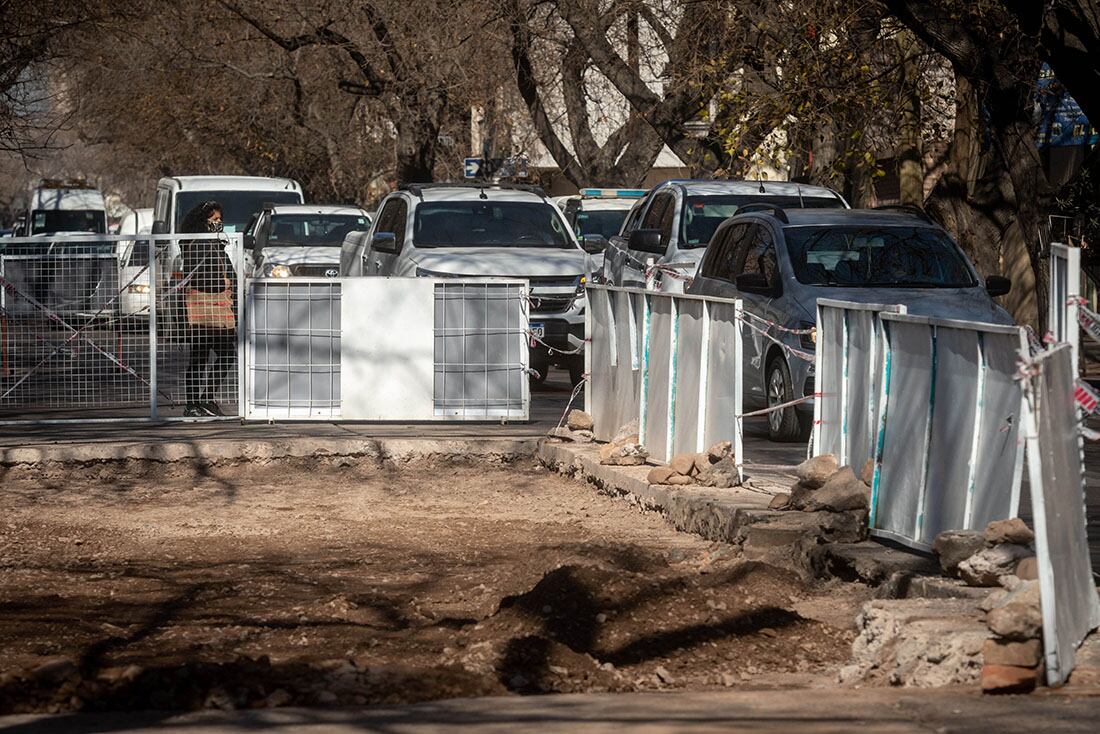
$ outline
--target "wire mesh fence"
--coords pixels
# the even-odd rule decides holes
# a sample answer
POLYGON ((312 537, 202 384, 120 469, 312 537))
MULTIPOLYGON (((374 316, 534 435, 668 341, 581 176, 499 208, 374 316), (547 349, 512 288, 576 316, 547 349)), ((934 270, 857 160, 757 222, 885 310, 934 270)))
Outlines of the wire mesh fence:
POLYGON ((237 275, 243 263, 240 235, 205 234, 178 236, 63 235, 0 239, 0 419, 19 420, 203 416, 237 413, 238 300, 237 275))

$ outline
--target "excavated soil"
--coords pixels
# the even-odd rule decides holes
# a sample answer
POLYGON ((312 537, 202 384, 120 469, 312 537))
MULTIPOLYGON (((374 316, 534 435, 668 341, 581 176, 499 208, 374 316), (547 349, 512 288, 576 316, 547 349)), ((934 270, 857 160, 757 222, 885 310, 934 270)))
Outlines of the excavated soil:
POLYGON ((414 702, 449 697, 532 693, 825 685, 849 657, 855 611, 868 592, 853 584, 809 587, 788 572, 739 561, 731 548, 674 531, 660 519, 526 462, 510 465, 441 458, 399 465, 337 458, 209 466, 117 463, 77 467, 37 466, 5 469, 0 497, 0 713, 41 711, 224 708, 414 702))

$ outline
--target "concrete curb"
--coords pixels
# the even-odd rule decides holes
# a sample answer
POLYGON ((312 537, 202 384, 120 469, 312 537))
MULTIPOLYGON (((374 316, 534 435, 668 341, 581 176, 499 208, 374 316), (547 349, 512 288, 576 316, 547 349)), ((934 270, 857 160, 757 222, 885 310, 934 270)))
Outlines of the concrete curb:
POLYGON ((514 459, 534 456, 538 439, 456 439, 386 438, 382 439, 301 437, 289 439, 256 440, 210 439, 148 443, 125 443, 119 442, 58 444, 45 446, 16 447, 0 450, 0 466, 8 466, 45 463, 80 463, 126 461, 174 462, 187 461, 209 463, 236 460, 272 460, 321 456, 368 457, 379 461, 388 459, 398 461, 434 455, 461 455, 480 458, 514 459))

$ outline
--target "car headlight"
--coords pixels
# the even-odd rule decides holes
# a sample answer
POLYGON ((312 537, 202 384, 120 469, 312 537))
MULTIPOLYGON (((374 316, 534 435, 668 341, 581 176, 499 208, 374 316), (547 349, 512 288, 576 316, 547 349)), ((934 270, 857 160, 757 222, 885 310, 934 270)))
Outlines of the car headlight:
POLYGON ((274 264, 276 265, 271 265, 266 268, 267 273, 265 274, 269 277, 278 278, 289 278, 292 274, 290 269, 287 265, 281 264, 274 264))
POLYGON ((149 286, 145 284, 132 284, 128 286, 128 292, 134 294, 148 294, 150 290, 149 286))

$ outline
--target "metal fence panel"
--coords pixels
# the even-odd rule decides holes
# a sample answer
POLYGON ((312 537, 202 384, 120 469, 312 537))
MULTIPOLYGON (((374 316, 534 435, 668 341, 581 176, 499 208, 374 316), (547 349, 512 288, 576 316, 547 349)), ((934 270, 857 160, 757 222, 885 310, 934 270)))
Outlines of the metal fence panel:
POLYGON ((240 347, 238 318, 232 318, 229 328, 195 329, 188 323, 184 307, 186 291, 201 284, 203 273, 182 273, 181 246, 196 247, 210 252, 213 266, 202 270, 219 273, 219 292, 229 288, 228 302, 240 308, 237 274, 242 271, 243 253, 240 234, 188 234, 185 240, 178 235, 62 235, 0 239, 0 411, 23 421, 158 418, 180 418, 186 404, 201 401, 213 410, 235 415, 238 405, 236 369, 240 347))
POLYGON ((870 523, 872 532, 920 548, 928 548, 937 533, 948 529, 983 528, 988 522, 1014 516, 1019 495, 1020 461, 1017 448, 1022 395, 1013 381, 1015 355, 1027 348, 1022 328, 883 313, 886 350, 884 356, 884 403, 881 407, 879 471, 874 480, 870 523))
POLYGON ((1036 358, 1028 383, 1027 439, 1029 475, 1042 603, 1044 648, 1047 683, 1055 687, 1064 683, 1074 668, 1076 650, 1086 635, 1100 625, 1100 608, 1089 556, 1084 501, 1084 471, 1074 394, 1076 366, 1070 345, 1060 345, 1036 358))
POLYGON ((742 463, 742 375, 742 336, 740 308, 739 303, 707 301, 709 339, 704 403, 705 407, 705 427, 702 445, 707 448, 721 441, 729 440, 734 444, 735 460, 739 467, 742 463))
POLYGON ((586 351, 586 371, 589 375, 589 383, 585 395, 586 409, 593 417, 595 438, 602 441, 610 440, 619 428, 639 418, 639 393, 641 386, 641 332, 639 325, 642 319, 643 298, 642 294, 618 290, 590 288, 588 292, 587 326, 590 342, 586 351), (594 395, 600 396, 599 400, 592 400, 594 395))

